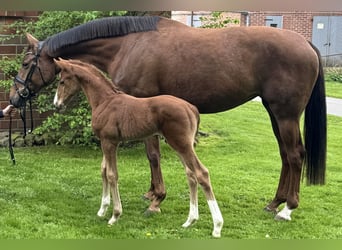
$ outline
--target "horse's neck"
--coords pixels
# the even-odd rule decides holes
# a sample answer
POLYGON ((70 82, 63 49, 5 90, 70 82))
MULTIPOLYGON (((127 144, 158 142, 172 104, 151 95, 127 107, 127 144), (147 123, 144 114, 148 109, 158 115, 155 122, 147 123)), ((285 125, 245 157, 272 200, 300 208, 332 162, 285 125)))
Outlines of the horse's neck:
POLYGON ((114 90, 112 85, 105 79, 98 79, 100 78, 94 76, 90 78, 89 77, 88 78, 89 74, 88 72, 85 76, 80 77, 80 79, 81 87, 86 96, 91 107, 94 109, 109 98, 113 98, 116 94, 114 90))
POLYGON ((58 50, 54 53, 53 57, 61 57, 67 59, 77 59, 95 66, 103 71, 108 73, 109 69, 108 68, 111 64, 117 52, 120 48, 122 43, 122 38, 108 38, 106 39, 97 39, 84 42, 74 45, 69 46, 58 50))

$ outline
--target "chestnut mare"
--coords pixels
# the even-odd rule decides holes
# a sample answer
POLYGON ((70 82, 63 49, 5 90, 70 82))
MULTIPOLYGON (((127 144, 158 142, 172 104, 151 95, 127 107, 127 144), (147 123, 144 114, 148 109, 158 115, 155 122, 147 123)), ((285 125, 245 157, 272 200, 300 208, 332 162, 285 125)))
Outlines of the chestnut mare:
MULTIPOLYGON (((57 57, 78 59, 92 64, 108 74, 121 90, 128 94, 139 97, 146 97, 167 94, 182 98, 195 105, 201 113, 213 113, 231 109, 259 96, 270 117, 273 130, 278 143, 282 164, 278 188, 274 198, 266 207, 266 211, 277 211, 280 204, 286 203, 285 207, 276 215, 277 219, 291 220, 290 214, 298 205, 302 170, 304 165, 308 184, 325 184, 326 158, 326 111, 324 77, 319 51, 299 34, 291 31, 266 27, 236 27, 220 29, 208 29, 192 28, 173 20, 157 17, 115 17, 95 20, 54 35, 41 42, 27 34, 29 44, 22 66, 17 75, 10 93, 11 103, 19 107, 32 95, 48 84, 52 83, 58 71, 53 59, 57 57), (305 109, 304 132, 305 148, 303 144, 300 128, 300 118, 305 109)), ((150 164, 152 177, 150 190, 146 195, 152 202, 149 209, 158 211, 160 203, 166 195, 159 163, 160 157, 158 138, 152 137, 145 141, 147 154, 150 164)))
POLYGON ((194 145, 199 123, 199 113, 196 107, 181 99, 167 95, 163 95, 147 98, 137 98, 123 93, 94 66, 75 60, 54 61, 61 70, 61 77, 55 96, 54 103, 56 107, 61 107, 77 93, 82 89, 87 98, 92 110, 92 127, 94 134, 100 138, 103 155, 103 160, 101 166, 103 189, 102 202, 98 215, 103 217, 109 205, 111 192, 113 200, 113 214, 108 224, 112 225, 118 220, 122 212, 122 207, 119 194, 116 158, 118 144, 122 141, 140 139, 157 134, 163 135, 168 143, 178 154, 185 168, 190 191, 190 209, 188 218, 182 227, 188 227, 198 219, 198 206, 197 183, 202 186, 212 215, 214 227, 212 235, 219 238, 223 223, 223 219, 212 189, 208 171, 199 160, 194 151, 194 145))

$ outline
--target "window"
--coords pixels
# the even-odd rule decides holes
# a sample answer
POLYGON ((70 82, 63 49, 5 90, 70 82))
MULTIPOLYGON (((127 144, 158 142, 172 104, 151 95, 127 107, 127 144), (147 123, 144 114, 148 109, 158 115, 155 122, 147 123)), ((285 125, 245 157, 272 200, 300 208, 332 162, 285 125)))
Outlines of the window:
POLYGON ((265 23, 266 26, 278 28, 282 28, 283 24, 283 16, 266 16, 265 23))
POLYGON ((198 15, 188 15, 187 18, 187 23, 185 23, 189 26, 194 27, 200 27, 202 24, 200 18, 202 16, 198 15))

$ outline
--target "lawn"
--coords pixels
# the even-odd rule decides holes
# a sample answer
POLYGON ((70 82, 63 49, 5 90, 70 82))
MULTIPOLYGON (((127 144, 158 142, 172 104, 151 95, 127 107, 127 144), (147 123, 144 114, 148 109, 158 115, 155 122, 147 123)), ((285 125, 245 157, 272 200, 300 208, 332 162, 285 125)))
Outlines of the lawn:
MULTIPOLYGON (((162 142, 162 168, 167 192, 167 196, 161 206, 162 213, 147 217, 143 214, 149 203, 141 199, 141 195, 149 188, 150 172, 143 145, 138 144, 130 148, 120 148, 118 156, 120 192, 123 206, 123 215, 115 226, 107 227, 107 220, 111 217, 110 210, 105 219, 98 218, 96 214, 100 205, 102 188, 100 175, 101 151, 95 148, 72 146, 67 147, 55 146, 15 148, 17 165, 12 167, 7 148, 0 148, 0 239, 177 239, 181 238, 202 239, 210 239, 212 227, 211 217, 202 191, 199 192, 199 204, 200 220, 190 228, 184 230, 181 226, 187 218, 189 202, 188 191, 184 170, 175 154, 168 145, 162 142)), ((286 222, 275 221, 272 214, 267 213, 262 209, 274 196, 280 172, 280 162, 277 145, 273 135, 268 117, 261 104, 257 102, 251 102, 227 112, 201 116, 200 130, 209 135, 201 137, 196 149, 199 158, 209 169, 214 190, 225 221, 222 232, 222 239, 342 239, 342 210, 341 205, 342 175, 341 167, 342 157, 342 118, 328 116, 328 137, 327 184, 323 186, 307 186, 303 183, 301 187, 301 199, 299 208, 292 213, 292 221, 286 222)))
POLYGON ((330 97, 339 98, 341 98, 342 100, 342 84, 341 82, 331 81, 326 81, 326 95, 330 97))

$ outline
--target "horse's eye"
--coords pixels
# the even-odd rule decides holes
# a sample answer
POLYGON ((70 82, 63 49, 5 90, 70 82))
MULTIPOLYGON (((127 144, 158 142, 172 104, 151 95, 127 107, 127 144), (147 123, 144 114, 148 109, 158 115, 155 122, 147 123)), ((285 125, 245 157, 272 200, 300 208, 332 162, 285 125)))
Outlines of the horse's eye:
POLYGON ((59 83, 61 84, 59 85, 63 85, 64 84, 64 80, 61 79, 59 83))
POLYGON ((24 63, 23 62, 22 67, 26 68, 30 65, 28 63, 24 63))

